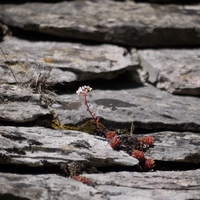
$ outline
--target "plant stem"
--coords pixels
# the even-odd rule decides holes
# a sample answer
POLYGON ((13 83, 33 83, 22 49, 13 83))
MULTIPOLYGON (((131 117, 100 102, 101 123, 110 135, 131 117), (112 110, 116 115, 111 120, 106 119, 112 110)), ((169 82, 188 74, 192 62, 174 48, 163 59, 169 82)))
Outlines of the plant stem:
POLYGON ((2 48, 0 47, 1 50, 4 57, 11 72, 16 82, 16 85, 18 83, 17 79, 10 65, 9 64, 9 63, 6 56, 5 55, 5 54, 2 48))
POLYGON ((95 114, 90 110, 90 106, 87 101, 87 96, 85 95, 83 95, 84 99, 84 102, 86 106, 87 110, 93 119, 94 120, 96 121, 95 114))

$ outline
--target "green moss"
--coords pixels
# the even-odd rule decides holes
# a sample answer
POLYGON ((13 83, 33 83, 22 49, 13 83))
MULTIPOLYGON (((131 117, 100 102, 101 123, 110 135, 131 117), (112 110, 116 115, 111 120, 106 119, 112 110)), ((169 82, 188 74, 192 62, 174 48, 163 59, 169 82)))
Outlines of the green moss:
POLYGON ((100 123, 98 123, 98 128, 96 122, 94 120, 90 120, 88 121, 87 121, 81 125, 77 127, 79 131, 86 132, 90 134, 95 135, 100 131, 105 129, 105 127, 100 123))
MULTIPOLYGON (((59 119, 58 121, 55 117, 54 118, 55 114, 53 110, 51 113, 53 117, 53 119, 51 121, 51 128, 55 129, 56 130, 74 130, 88 133, 88 134, 101 136, 105 137, 106 130, 107 130, 105 126, 102 123, 98 122, 98 123, 92 119, 87 121, 80 125, 64 125, 60 124, 59 119)), ((117 134, 119 135, 124 134, 130 134, 130 132, 126 129, 119 129, 117 134)))

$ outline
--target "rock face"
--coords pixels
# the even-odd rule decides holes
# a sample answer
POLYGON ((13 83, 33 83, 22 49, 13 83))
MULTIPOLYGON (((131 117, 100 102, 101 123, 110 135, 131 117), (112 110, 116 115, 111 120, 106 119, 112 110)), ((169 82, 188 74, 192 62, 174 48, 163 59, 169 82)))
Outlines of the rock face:
POLYGON ((26 30, 35 31, 66 38, 66 37, 80 39, 114 43, 125 45, 142 47, 159 46, 200 45, 199 28, 199 18, 200 6, 198 5, 193 6, 173 5, 164 6, 135 3, 131 1, 123 2, 103 1, 103 3, 87 1, 71 1, 69 2, 62 2, 54 4, 36 3, 28 3, 20 5, 1 5, 0 10, 0 17, 2 21, 8 25, 26 30))
POLYGON ((196 164, 200 163, 200 150, 198 147, 200 142, 198 133, 184 132, 174 132, 167 131, 163 132, 159 132, 154 134, 151 134, 157 139, 155 143, 155 147, 148 150, 146 155, 150 156, 154 159, 157 160, 168 161, 181 162, 192 163, 196 163, 196 164))
POLYGON ((124 152, 120 152, 114 151, 106 141, 101 138, 96 138, 86 133, 75 131, 61 131, 51 130, 44 128, 40 127, 36 128, 24 128, 4 127, 0 127, 1 146, 4 147, 0 154, 5 154, 8 158, 8 160, 3 160, 3 163, 10 164, 24 164, 28 166, 41 166, 44 160, 50 164, 57 164, 67 163, 70 161, 87 161, 90 165, 95 166, 116 165, 120 165, 133 166, 139 163, 138 161, 124 152), (20 152, 16 150, 20 150, 21 154, 20 152))
MULTIPOLYGON (((112 79, 126 71, 135 71, 139 66, 138 58, 136 52, 136 50, 132 58, 125 48, 119 47, 112 45, 84 45, 79 43, 59 42, 28 42, 30 41, 9 37, 7 37, 2 44, 2 49, 6 52, 7 62, 1 53, 0 60, 5 66, 8 61, 20 82, 27 82, 37 74, 48 72, 52 67, 51 76, 48 80, 50 82, 69 82, 94 79, 98 78, 107 79, 112 79)), ((13 82, 13 78, 9 68, 5 67, 1 70, 4 77, 3 82, 13 82)))
POLYGON ((195 171, 177 172, 150 172, 146 173, 128 172, 115 172, 104 174, 100 175, 84 175, 86 176, 95 183, 95 187, 87 186, 77 182, 72 179, 56 176, 58 175, 34 175, 36 176, 27 175, 5 174, 1 173, 0 179, 1 181, 0 185, 2 189, 3 194, 0 194, 0 199, 14 198, 29 199, 34 200, 38 199, 42 200, 49 199, 71 199, 75 200, 92 199, 98 200, 105 199, 126 199, 130 200, 136 197, 139 199, 150 200, 152 199, 159 200, 161 194, 164 199, 181 199, 185 200, 190 199, 199 199, 199 184, 200 170, 195 170, 196 176, 193 176, 195 171), (22 185, 28 185, 29 187, 23 189, 22 185), (53 188, 50 191, 49 188, 53 188))
POLYGON ((133 172, 133 173, 126 172, 114 173, 116 172, 106 174, 101 177, 101 179, 96 175, 87 175, 91 180, 97 183, 96 189, 98 189, 104 193, 108 194, 111 199, 126 199, 130 200, 136 197, 139 199, 143 199, 147 200, 154 199, 156 200, 161 198, 161 193, 163 199, 199 199, 199 190, 198 192, 199 184, 199 178, 200 170, 195 170, 196 175, 193 177, 193 171, 179 172, 162 172, 158 171, 156 172, 142 173, 137 173, 133 172), (188 191, 183 190, 188 187, 188 191))
MULTIPOLYGON (((91 109, 96 115, 112 124, 118 123, 122 127, 130 128, 132 120, 137 128, 150 129, 163 129, 168 130, 170 129, 182 131, 200 131, 200 126, 199 107, 200 109, 199 99, 194 97, 190 97, 174 96, 164 91, 161 91, 149 85, 135 88, 125 89, 126 85, 121 83, 122 89, 116 90, 98 90, 96 89, 90 93, 88 100, 91 105, 91 109)), ((77 123, 90 117, 85 106, 82 102, 82 98, 78 98, 75 93, 74 95, 62 95, 57 98, 57 102, 60 102, 60 105, 57 105, 57 108, 52 107, 59 116, 61 123, 66 124, 77 123)))
POLYGON ((16 3, 12 1, 0 3, 0 21, 5 24, 0 25, 0 46, 3 51, 0 56, 0 199, 22 199, 31 200, 62 199, 79 200, 90 199, 101 200, 136 199, 140 200, 181 199, 186 200, 193 199, 197 200, 200 196, 200 114, 200 80, 199 63, 200 29, 199 22, 200 6, 199 1, 181 2, 174 0, 148 0, 162 4, 141 3, 134 1, 95 0, 77 1, 62 1, 56 2, 50 1, 16 3), (79 87, 87 84, 94 89, 85 96, 77 96, 76 91, 79 87), (135 148, 144 152, 133 151, 135 148), (137 152, 138 160, 134 158, 137 152), (168 6, 168 2, 175 3, 168 6), (91 121, 91 114, 95 120, 91 121))
POLYGON ((165 89, 171 93, 177 94, 196 95, 200 95, 200 49, 180 49, 179 50, 173 49, 160 49, 158 50, 143 50, 137 51, 140 57, 141 65, 145 71, 147 71, 149 75, 148 81, 156 86, 161 89, 165 89))
POLYGON ((105 199, 104 194, 100 192, 96 189, 92 187, 87 186, 72 179, 56 176, 58 175, 39 175, 37 176, 25 175, 5 174, 1 173, 1 192, 0 197, 2 200, 7 199, 12 199, 10 198, 17 199, 32 200, 61 199, 61 200, 68 199, 77 200, 90 199, 101 200, 105 199), (28 185, 27 188, 22 187, 22 185, 28 185))

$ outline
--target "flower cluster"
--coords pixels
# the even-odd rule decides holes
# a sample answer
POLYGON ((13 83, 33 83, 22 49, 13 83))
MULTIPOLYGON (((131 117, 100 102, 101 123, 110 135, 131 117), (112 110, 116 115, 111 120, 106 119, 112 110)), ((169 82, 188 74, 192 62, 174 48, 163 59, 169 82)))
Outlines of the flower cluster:
POLYGON ((73 176, 71 177, 77 181, 84 183, 82 184, 87 184, 87 186, 90 182, 88 178, 83 176, 73 176))
POLYGON ((142 161, 145 159, 144 154, 144 152, 142 151, 137 150, 133 150, 132 154, 132 158, 133 157, 137 159, 141 162, 142 161))
POLYGON ((142 151, 137 150, 133 150, 132 155, 133 157, 139 160, 139 163, 141 167, 143 167, 144 170, 149 170, 154 168, 155 166, 155 161, 153 159, 149 158, 146 159, 144 155, 144 152, 142 151))
POLYGON ((144 165, 145 169, 149 170, 150 169, 154 168, 155 166, 155 161, 153 159, 149 158, 145 160, 145 164, 144 165))
POLYGON ((98 124, 98 119, 99 121, 98 117, 96 120, 95 114, 90 110, 90 105, 88 104, 87 97, 88 92, 89 92, 93 89, 89 86, 82 86, 81 88, 80 86, 76 92, 76 93, 78 96, 82 96, 84 100, 84 102, 86 106, 87 110, 91 116, 93 120, 95 120, 98 124))
MULTIPOLYGON (((106 139, 109 143, 112 148, 116 150, 123 150, 133 157, 139 160, 139 163, 141 170, 149 170, 155 167, 155 162, 153 159, 149 158, 145 158, 144 152, 145 152, 147 148, 151 147, 154 145, 155 139, 153 136, 145 136, 138 138, 131 136, 133 135, 126 136, 128 135, 122 136, 120 133, 119 137, 116 132, 117 131, 106 130, 103 125, 99 123, 99 117, 95 117, 95 114, 90 110, 90 106, 88 103, 87 99, 87 95, 92 89, 91 87, 87 86, 81 86, 83 87, 79 87, 79 88, 76 92, 78 95, 83 97, 87 110, 96 124, 96 129, 104 135, 106 139)), ((87 183, 87 179, 82 178, 84 177, 77 176, 79 177, 75 177, 76 180, 87 183)))
POLYGON ((155 138, 152 136, 144 136, 139 138, 140 143, 146 145, 148 147, 152 147, 155 141, 155 138))
POLYGON ((114 149, 117 149, 118 145, 119 147, 120 142, 120 138, 114 137, 113 139, 109 141, 110 146, 114 149))
POLYGON ((80 86, 76 92, 76 93, 79 97, 80 95, 87 96, 87 93, 93 90, 92 89, 92 88, 88 86, 82 86, 81 88, 80 86))
POLYGON ((113 139, 117 134, 116 135, 116 131, 107 131, 106 134, 106 139, 109 141, 113 139))

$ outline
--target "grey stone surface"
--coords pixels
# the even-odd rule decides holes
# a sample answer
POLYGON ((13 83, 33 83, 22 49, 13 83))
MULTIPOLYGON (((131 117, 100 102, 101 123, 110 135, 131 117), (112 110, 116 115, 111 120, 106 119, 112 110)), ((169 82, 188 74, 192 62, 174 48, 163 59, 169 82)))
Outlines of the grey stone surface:
POLYGON ((83 199, 92 200, 99 200, 106 199, 103 193, 96 189, 92 187, 88 186, 69 178, 60 177, 56 175, 36 175, 34 176, 30 175, 26 175, 8 174, 0 173, 0 199, 12 199, 35 200, 68 200, 66 199, 75 200, 85 200, 83 199))
MULTIPOLYGON (((100 45, 84 45, 79 43, 59 42, 43 42, 45 41, 36 42, 19 39, 11 37, 6 37, 4 41, 1 44, 2 49, 5 51, 8 62, 15 73, 18 80, 22 82, 28 82, 30 78, 36 76, 36 74, 48 72, 50 67, 54 67, 50 73, 51 77, 47 80, 50 82, 69 82, 94 79, 98 78, 107 79, 112 79, 126 71, 135 71, 139 66, 138 58, 136 50, 132 58, 125 48, 120 47, 113 45, 102 44, 100 45)), ((1 82, 14 82, 13 77, 8 67, 5 66, 6 61, 3 55, 0 53, 0 60, 2 64, 0 69, 4 76, 1 82)))
POLYGON ((182 162, 195 163, 197 164, 200 163, 200 147, 199 149, 200 143, 200 137, 199 133, 183 132, 176 132, 166 131, 164 132, 152 133, 151 135, 155 137, 155 144, 154 148, 150 148, 145 154, 147 156, 151 157, 152 159, 164 161, 182 162))
POLYGON ((22 122, 27 122, 32 121, 38 119, 38 117, 48 114, 49 114, 49 110, 47 109, 42 108, 39 104, 38 106, 37 103, 27 102, 10 102, 6 103, 1 103, 0 106, 0 111, 1 115, 0 116, 0 120, 6 121, 19 122, 24 123, 22 122))
POLYGON ((89 199, 114 199, 126 199, 130 200, 134 199, 145 200, 149 200, 156 199, 154 200, 166 199, 170 200, 175 199, 181 199, 185 200, 192 199, 199 199, 200 191, 199 184, 200 170, 192 170, 194 171, 176 172, 153 172, 147 173, 125 172, 114 172, 100 175, 91 174, 86 176, 95 183, 95 187, 87 186, 72 179, 56 176, 58 175, 34 175, 36 176, 28 175, 6 174, 1 173, 0 198, 11 197, 35 200, 58 199, 70 199, 74 200, 89 199))
MULTIPOLYGON (((0 52, 0 199, 47 200, 45 199, 74 200, 92 199, 119 200, 123 199, 130 200, 134 199, 141 200, 172 200, 176 199, 191 200, 199 200, 200 194, 200 172, 198 168, 200 164, 200 103, 198 97, 184 96, 177 96, 172 94, 200 95, 199 59, 200 55, 199 49, 177 49, 137 50, 132 47, 193 46, 200 46, 200 27, 199 22, 200 4, 192 5, 161 5, 145 3, 136 3, 132 1, 81 1, 77 0, 54 3, 33 3, 0 5, 0 21, 27 34, 25 39, 21 39, 7 36, 0 44, 8 60, 7 62, 0 52), (39 93, 27 84, 17 84, 9 68, 8 63, 15 73, 18 83, 36 81, 53 67, 47 82, 52 83, 72 83, 76 85, 75 81, 94 80, 90 82, 93 91, 87 95, 90 108, 107 128, 115 129, 120 128, 130 128, 133 121, 137 133, 148 130, 156 138, 154 147, 147 150, 145 157, 155 159, 157 166, 154 171, 140 173, 129 171, 136 170, 137 160, 121 151, 114 151, 105 139, 82 132, 65 130, 55 130, 42 127, 28 127, 10 126, 15 122, 28 122, 38 119, 41 115, 45 120, 50 111, 54 110, 61 124, 75 124, 91 118, 84 105, 83 99, 75 94, 63 94, 63 88, 56 88, 64 95, 57 95, 52 100, 50 94, 45 100, 44 93, 39 93), (91 166, 102 167, 107 173, 95 174, 82 174, 90 179, 92 184, 88 186, 69 178, 62 177, 54 174, 62 173, 61 165, 65 163, 67 168, 72 161, 86 162, 91 166), (137 85, 133 82, 127 82, 126 78, 111 80, 124 72, 134 79, 140 77, 135 73, 140 63, 142 67, 141 78, 150 82, 153 86, 145 82, 146 85, 137 85), (27 30, 34 31, 39 37, 42 32, 46 34, 45 41, 30 40, 27 30), (62 37, 63 41, 48 41, 48 35, 62 37), (132 50, 114 45, 115 44, 131 46, 132 50), (53 173, 45 170, 49 167, 57 168, 53 173), (69 42, 69 38, 80 39, 75 42, 69 42), (108 81, 94 81, 98 78, 110 80, 108 81), (91 41, 99 41, 103 44, 92 44, 91 41), (51 100, 47 109, 47 100, 51 100), (149 80, 145 73, 149 72, 149 80), (179 171, 186 168, 186 171, 179 171)), ((8 31, 3 25, 3 35, 8 31)), ((66 87, 67 92, 75 89, 66 87)))
MULTIPOLYGON (((160 89, 164 89, 174 94, 198 95, 200 94, 200 49, 159 49, 155 50, 151 49, 152 50, 139 50, 138 52, 140 59, 142 68, 146 71, 149 75, 148 81, 156 86, 160 89)), ((134 53, 135 55, 135 50, 134 53)))
POLYGON ((41 101, 42 95, 40 94, 34 94, 31 88, 25 87, 24 87, 21 85, 14 85, 4 84, 0 84, 0 103, 17 102, 30 102, 39 103, 41 101))
POLYGON ((86 176, 97 184, 95 188, 108 195, 112 199, 125 199, 132 200, 130 199, 150 200, 155 199, 153 200, 167 199, 165 200, 180 199, 186 200, 191 199, 199 199, 200 191, 199 185, 200 181, 199 177, 200 173, 200 170, 190 170, 192 171, 177 172, 179 171, 169 172, 165 172, 161 171, 144 173, 130 172, 115 172, 104 174, 100 177, 97 175, 88 175, 86 176))
POLYGON ((136 3, 132 1, 121 2, 107 1, 96 2, 86 1, 73 1, 69 2, 63 2, 51 4, 39 3, 29 3, 18 5, 0 5, 0 18, 5 24, 25 30, 35 31, 66 38, 72 38, 121 44, 125 45, 142 47, 159 46, 200 45, 200 39, 199 35, 200 29, 199 21, 200 5, 169 5, 165 6, 152 4, 136 3))
MULTIPOLYGON (((191 131, 200 131, 200 118, 199 111, 200 105, 199 98, 186 96, 175 96, 165 91, 161 91, 150 85, 137 87, 133 84, 133 88, 128 84, 129 89, 125 89, 127 85, 121 83, 121 88, 117 89, 95 89, 89 93, 88 100, 92 111, 108 122, 111 127, 123 127, 130 128, 132 120, 136 128, 149 129, 163 129, 168 130, 191 131)), ((53 108, 59 117, 60 121, 64 124, 77 123, 91 117, 87 111, 81 97, 79 98, 76 94, 72 95, 61 95, 57 97, 58 104, 53 106, 53 108)))
POLYGON ((9 159, 0 161, 1 163, 14 164, 24 164, 28 166, 41 166, 44 160, 46 162, 56 164, 68 163, 71 161, 87 161, 93 166, 107 166, 111 165, 134 166, 139 162, 134 158, 122 151, 118 152, 113 150, 110 146, 107 141, 102 138, 93 136, 86 133, 75 131, 68 131, 55 130, 39 127, 12 127, 0 126, 0 143, 1 149, 0 151, 1 155, 5 155, 9 159), (16 153, 16 151, 11 152, 5 149, 11 149, 13 148, 17 149, 24 153, 16 153), (30 148, 31 141, 34 141, 32 146, 30 148))
POLYGON ((135 2, 145 2, 152 3, 167 4, 172 3, 183 4, 181 5, 186 4, 187 5, 188 4, 192 4, 199 3, 200 1, 198 0, 180 0, 182 1, 178 0, 135 0, 135 2))

